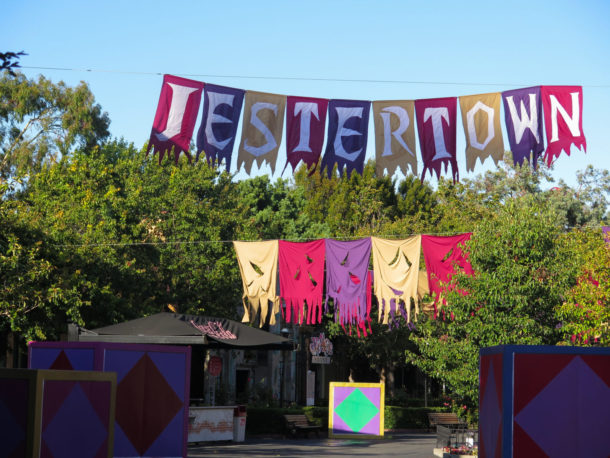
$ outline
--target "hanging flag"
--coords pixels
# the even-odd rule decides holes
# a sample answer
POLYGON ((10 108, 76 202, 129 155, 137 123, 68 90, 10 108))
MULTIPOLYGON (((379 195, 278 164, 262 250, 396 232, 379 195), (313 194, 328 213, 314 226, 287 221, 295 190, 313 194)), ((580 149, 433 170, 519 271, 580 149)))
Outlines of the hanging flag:
POLYGON ((456 157, 456 122, 457 100, 456 97, 415 100, 416 115, 420 145, 424 167, 421 179, 423 181, 427 170, 436 173, 437 179, 440 175, 442 166, 447 170, 451 164, 453 181, 459 181, 459 175, 456 157))
POLYGON ((455 266, 468 275, 472 275, 473 271, 468 259, 468 253, 463 251, 462 247, 465 242, 470 239, 472 233, 466 233, 453 236, 439 236, 421 235, 422 246, 428 279, 430 294, 434 296, 434 311, 436 319, 438 301, 443 292, 448 288, 446 284, 450 281, 452 277, 456 272, 455 266))
POLYGON ((280 296, 285 304, 285 311, 284 316, 287 323, 297 323, 302 324, 305 318, 307 324, 316 324, 322 322, 322 306, 324 279, 325 253, 325 244, 324 239, 307 242, 297 242, 279 241, 279 264, 280 296))
POLYGON ((506 127, 510 148, 512 152, 514 163, 521 166, 526 158, 535 169, 537 165, 538 159, 544 150, 544 143, 542 133, 542 102, 540 86, 511 90, 502 92, 506 127))
POLYGON ((370 307, 367 307, 367 285, 369 285, 368 272, 371 244, 370 237, 352 241, 341 241, 326 239, 326 302, 329 298, 333 299, 335 310, 335 321, 342 326, 345 331, 348 326, 351 335, 352 327, 356 327, 356 331, 359 337, 361 331, 367 336, 367 323, 370 332, 370 307))
POLYGON ((542 101, 544 109, 544 118, 547 141, 545 160, 548 165, 564 151, 569 157, 571 144, 586 152, 586 141, 582 126, 583 93, 581 86, 542 86, 542 101))
POLYGON ((286 165, 290 163, 294 172, 299 161, 303 161, 312 174, 315 170, 320 158, 324 140, 324 129, 325 129, 328 100, 324 99, 303 97, 288 96, 286 117, 287 135, 286 139, 287 161, 286 165))
POLYGON ((398 326, 399 321, 398 314, 402 315, 407 323, 411 321, 410 311, 412 298, 415 305, 415 313, 419 312, 418 300, 419 263, 421 250, 421 235, 416 235, 403 240, 389 240, 375 237, 371 237, 372 245, 374 281, 374 291, 379 307, 379 320, 386 324, 398 326))
POLYGON ((205 154, 207 162, 211 165, 219 165, 224 159, 227 171, 230 171, 231 158, 244 96, 244 90, 209 84, 205 85, 202 119, 197 136, 197 161, 201 152, 205 154))
POLYGON ((246 91, 241 143, 239 147, 237 169, 243 164, 247 174, 250 174, 252 164, 255 160, 259 168, 265 160, 270 166, 273 175, 279 147, 282 137, 286 100, 286 96, 252 91, 246 91))
POLYGON ((199 108, 204 83, 166 74, 163 79, 160 97, 147 149, 147 155, 153 148, 153 154, 159 152, 159 163, 163 159, 164 155, 173 149, 176 164, 181 152, 185 153, 191 161, 189 149, 199 108))
POLYGON ((278 240, 259 242, 233 242, 241 274, 244 291, 242 299, 244 308, 244 314, 242 322, 252 322, 256 319, 256 315, 260 312, 259 322, 261 328, 265 323, 269 313, 269 303, 271 303, 271 309, 269 319, 271 325, 275 324, 275 316, 279 311, 279 301, 276 295, 277 279, 278 245, 278 240))
POLYGON ((393 175, 397 168, 407 175, 407 165, 409 165, 412 173, 417 175, 416 141, 415 137, 414 104, 413 100, 403 100, 399 101, 373 101, 373 113, 375 129, 376 157, 376 168, 377 176, 381 177, 386 168, 389 175, 393 175))
POLYGON ((328 178, 332 174, 334 165, 337 164, 339 173, 342 177, 345 166, 349 178, 353 169, 362 175, 367 143, 370 101, 338 100, 329 101, 329 114, 328 139, 325 153, 321 165, 322 172, 326 167, 328 178))
POLYGON ((483 94, 459 97, 462 120, 466 139, 466 157, 467 171, 473 171, 478 157, 482 164, 488 157, 492 158, 496 166, 503 157, 504 147, 500 119, 501 93, 496 93, 483 94))

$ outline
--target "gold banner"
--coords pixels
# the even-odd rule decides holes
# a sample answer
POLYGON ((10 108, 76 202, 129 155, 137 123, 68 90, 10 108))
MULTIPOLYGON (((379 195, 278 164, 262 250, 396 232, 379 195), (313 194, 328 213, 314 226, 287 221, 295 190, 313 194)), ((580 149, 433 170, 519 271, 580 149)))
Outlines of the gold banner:
POLYGON ((375 131, 376 157, 376 170, 378 176, 383 176, 384 169, 388 170, 388 175, 393 175, 398 167, 406 176, 407 172, 407 165, 409 165, 413 174, 417 175, 416 141, 415 136, 414 102, 410 100, 403 100, 399 101, 373 101, 373 112, 375 131))

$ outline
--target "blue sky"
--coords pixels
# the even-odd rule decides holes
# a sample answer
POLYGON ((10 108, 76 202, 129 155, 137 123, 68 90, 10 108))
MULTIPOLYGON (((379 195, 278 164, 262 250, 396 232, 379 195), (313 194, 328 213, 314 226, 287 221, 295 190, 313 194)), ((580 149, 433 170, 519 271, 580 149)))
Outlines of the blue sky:
MULTIPOLYGON (((27 51, 21 62, 27 77, 42 74, 56 82, 62 80, 71 85, 86 80, 99 103, 111 118, 111 133, 141 147, 149 137, 164 73, 186 76, 201 81, 252 90, 290 95, 367 100, 434 98, 493 92, 536 85, 583 85, 584 96, 583 127, 587 140, 587 154, 574 149, 570 158, 563 153, 556 162, 553 176, 574 186, 576 173, 590 164, 603 169, 610 168, 609 126, 610 120, 610 2, 604 0, 575 2, 561 1, 462 2, 359 1, 171 1, 107 0, 102 2, 25 0, 18 2, 4 2, 0 19, 0 51, 27 51), (41 67, 73 69, 77 71, 45 69, 41 67)), ((495 165, 490 161, 476 167, 474 173, 465 173, 464 136, 458 114, 458 163, 461 178, 471 178, 495 165)), ((281 147, 274 179, 281 174, 286 154, 281 147)), ((270 173, 270 169, 253 167, 252 175, 270 173)), ((374 158, 374 143, 370 137, 367 158, 374 158)), ((236 151, 231 168, 235 172, 236 151)), ((282 177, 289 177, 289 167, 282 177)))

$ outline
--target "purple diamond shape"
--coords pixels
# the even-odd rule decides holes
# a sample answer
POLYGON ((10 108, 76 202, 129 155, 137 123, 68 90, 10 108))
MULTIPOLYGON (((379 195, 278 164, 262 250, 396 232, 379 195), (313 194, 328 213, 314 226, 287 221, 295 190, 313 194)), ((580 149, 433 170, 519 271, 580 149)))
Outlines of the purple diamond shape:
POLYGON ((90 457, 95 457, 100 447, 108 435, 106 428, 102 423, 79 384, 76 384, 42 434, 43 439, 54 458, 73 457, 85 458, 90 457))
POLYGON ((484 444, 486 455, 493 456, 497 447, 498 433, 498 429, 501 423, 501 409, 498 401, 498 397, 494 372, 494 362, 490 360, 487 377, 486 385, 486 389, 483 395, 481 409, 481 420, 483 444, 484 444))
POLYGON ((571 456, 581 456, 589 458, 601 457, 606 458, 610 455, 610 442, 608 438, 608 425, 610 425, 610 389, 588 365, 579 357, 575 357, 514 419, 534 441, 550 456, 556 457, 571 456))

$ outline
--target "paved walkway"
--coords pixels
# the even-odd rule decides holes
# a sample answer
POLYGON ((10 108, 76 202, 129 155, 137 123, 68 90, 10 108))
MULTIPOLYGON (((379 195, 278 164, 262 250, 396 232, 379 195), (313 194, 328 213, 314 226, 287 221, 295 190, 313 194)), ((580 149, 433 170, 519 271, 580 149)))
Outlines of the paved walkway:
POLYGON ((337 456, 354 457, 369 457, 373 456, 398 457, 434 458, 433 451, 436 440, 435 433, 389 433, 382 439, 372 439, 368 440, 315 438, 305 439, 296 439, 249 437, 243 442, 214 442, 188 447, 188 458, 209 457, 246 457, 250 458, 259 457, 333 457, 337 456))

